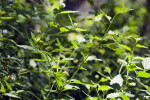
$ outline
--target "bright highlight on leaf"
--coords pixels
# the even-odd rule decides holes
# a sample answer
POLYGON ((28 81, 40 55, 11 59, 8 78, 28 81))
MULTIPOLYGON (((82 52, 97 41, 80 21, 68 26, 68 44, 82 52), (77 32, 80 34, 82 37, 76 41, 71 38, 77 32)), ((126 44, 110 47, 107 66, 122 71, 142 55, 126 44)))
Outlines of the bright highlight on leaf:
POLYGON ((120 74, 116 76, 111 80, 110 85, 116 84, 116 83, 120 85, 120 88, 123 84, 123 79, 120 74))
POLYGON ((106 98, 113 98, 120 97, 119 93, 112 93, 108 94, 106 98))
POLYGON ((76 13, 80 11, 63 11, 59 14, 65 14, 72 13, 76 13))
POLYGON ((142 64, 144 68, 144 69, 149 70, 150 68, 150 57, 146 57, 142 62, 142 64))
POLYGON ((87 61, 93 60, 102 61, 102 60, 97 58, 96 56, 92 55, 93 56, 89 56, 86 60, 87 61))

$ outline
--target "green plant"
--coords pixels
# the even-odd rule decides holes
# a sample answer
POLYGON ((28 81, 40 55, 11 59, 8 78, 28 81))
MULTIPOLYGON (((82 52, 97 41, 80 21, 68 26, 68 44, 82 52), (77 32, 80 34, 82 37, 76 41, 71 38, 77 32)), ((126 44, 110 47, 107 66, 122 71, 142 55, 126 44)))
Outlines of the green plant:
MULTIPOLYGON (((90 15, 85 18, 81 18, 77 17, 77 11, 69 11, 63 10, 64 4, 62 0, 58 1, 54 0, 49 2, 53 7, 48 7, 45 2, 41 1, 41 5, 34 2, 35 12, 31 9, 26 8, 23 10, 24 5, 30 5, 24 1, 22 4, 19 0, 15 0, 13 3, 9 4, 11 2, 1 2, 4 6, 0 9, 1 17, 0 15, 1 23, 0 44, 1 58, 0 63, 1 69, 0 76, 1 92, 0 99, 15 99, 31 100, 35 99, 42 100, 56 100, 54 99, 67 100, 83 99, 90 100, 115 100, 120 98, 124 100, 137 99, 137 100, 149 98, 150 94, 150 88, 148 84, 150 76, 149 71, 149 63, 150 57, 140 56, 140 51, 142 47, 145 50, 148 47, 141 45, 141 41, 144 41, 140 35, 136 34, 136 30, 129 28, 132 26, 122 23, 124 25, 116 28, 119 23, 115 26, 117 18, 121 16, 128 15, 129 12, 134 12, 134 10, 125 7, 123 3, 114 7, 113 17, 108 16, 104 10, 90 15), (34 23, 34 17, 40 17, 44 20, 39 22, 40 27, 38 31, 34 30, 32 27, 38 23, 34 23), (18 10, 22 10, 23 14, 19 14, 17 10, 16 5, 20 7, 18 10), (25 12, 32 11, 33 17, 25 12), (25 26, 25 30, 22 30, 23 23, 25 26), (42 5, 43 8, 35 10, 42 5), (10 11, 10 7, 13 7, 12 12, 10 11)), ((93 4, 91 0, 89 0, 90 4, 93 4)))

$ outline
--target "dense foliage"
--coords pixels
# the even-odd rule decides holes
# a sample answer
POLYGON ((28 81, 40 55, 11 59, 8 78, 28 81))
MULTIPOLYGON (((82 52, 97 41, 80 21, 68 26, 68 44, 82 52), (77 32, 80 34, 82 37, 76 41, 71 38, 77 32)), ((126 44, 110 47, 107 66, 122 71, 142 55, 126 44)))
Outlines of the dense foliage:
MULTIPOLYGON (((0 99, 3 100, 150 100, 150 87, 148 86, 150 82, 150 57, 148 48, 150 35, 149 37, 148 30, 144 27, 148 27, 149 17, 148 11, 145 5, 147 1, 143 0, 124 0, 120 1, 116 0, 112 0, 100 6, 100 9, 91 10, 88 15, 80 15, 78 11, 69 11, 64 9, 65 5, 63 0, 46 0, 38 2, 35 0, 1 0, 0 5, 0 99)), ((92 7, 94 3, 93 0, 88 0, 92 7)))

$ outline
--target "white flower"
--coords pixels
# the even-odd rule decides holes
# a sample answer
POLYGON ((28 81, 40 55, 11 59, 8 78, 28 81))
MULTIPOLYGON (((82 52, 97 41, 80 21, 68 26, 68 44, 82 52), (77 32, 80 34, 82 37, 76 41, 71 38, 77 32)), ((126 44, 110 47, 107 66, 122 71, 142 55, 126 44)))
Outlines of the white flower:
POLYGON ((110 83, 110 85, 112 85, 116 83, 118 83, 120 86, 120 88, 123 84, 123 79, 119 73, 118 75, 113 78, 110 83))
POLYGON ((146 70, 150 69, 150 57, 146 57, 142 62, 142 64, 145 70, 146 68, 146 70))

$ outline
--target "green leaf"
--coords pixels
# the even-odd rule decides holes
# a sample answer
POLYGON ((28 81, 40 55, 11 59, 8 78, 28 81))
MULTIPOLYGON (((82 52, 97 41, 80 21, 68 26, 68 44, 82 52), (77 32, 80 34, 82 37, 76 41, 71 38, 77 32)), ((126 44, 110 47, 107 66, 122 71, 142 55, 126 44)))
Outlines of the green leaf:
POLYGON ((3 84, 1 82, 1 92, 4 93, 5 93, 5 90, 3 84))
POLYGON ((109 81, 109 79, 102 77, 100 81, 101 82, 105 82, 109 81))
POLYGON ((76 28, 73 30, 80 31, 88 31, 86 29, 76 28))
POLYGON ((98 59, 96 56, 92 55, 91 56, 87 56, 89 57, 85 60, 88 61, 94 60, 101 61, 102 61, 102 59, 98 59))
POLYGON ((57 83, 59 87, 64 86, 65 80, 66 82, 66 78, 65 75, 61 72, 63 71, 58 71, 60 72, 56 72, 56 77, 55 78, 57 83))
POLYGON ((80 11, 63 11, 59 14, 65 14, 72 13, 76 13, 80 11))
POLYGON ((92 97, 90 96, 85 99, 86 100, 99 100, 98 97, 92 97))
POLYGON ((138 44, 136 44, 136 47, 142 48, 146 48, 148 47, 138 44))
POLYGON ((88 70, 86 69, 85 68, 81 66, 80 69, 79 67, 80 66, 69 66, 64 68, 79 68, 81 71, 82 70, 88 70))
POLYGON ((120 94, 120 97, 124 100, 130 100, 129 97, 128 97, 125 95, 120 94))
POLYGON ((41 33, 44 33, 45 29, 44 25, 43 24, 40 28, 41 33))
POLYGON ((72 25, 73 27, 74 25, 72 19, 68 13, 68 15, 69 19, 72 25))
POLYGON ((127 62, 125 60, 119 59, 118 60, 118 61, 125 65, 127 65, 127 62))
POLYGON ((64 89, 63 90, 63 91, 70 90, 74 90, 81 89, 79 87, 72 85, 67 85, 69 84, 65 85, 64 89))
POLYGON ((60 30, 62 32, 68 32, 70 30, 64 27, 61 27, 60 30))
POLYGON ((98 15, 94 18, 94 21, 98 21, 102 20, 102 18, 104 14, 105 13, 102 13, 98 15))
POLYGON ((150 78, 150 74, 146 72, 142 71, 138 71, 137 73, 138 77, 149 78, 150 78))
POLYGON ((148 57, 144 58, 144 60, 142 62, 142 66, 143 64, 144 69, 149 70, 150 68, 150 57, 148 57))
POLYGON ((52 2, 54 3, 55 8, 59 10, 60 9, 58 3, 57 5, 56 1, 52 2))
POLYGON ((91 20, 85 19, 88 24, 91 25, 93 24, 91 20))
POLYGON ((112 32, 114 31, 109 30, 108 33, 108 34, 113 35, 117 33, 112 32))
POLYGON ((50 52, 54 52, 67 51, 73 51, 70 49, 55 49, 50 52))
POLYGON ((81 82, 80 80, 73 79, 72 78, 71 83, 81 84, 84 85, 88 85, 93 86, 93 85, 86 83, 81 82))
POLYGON ((17 94, 25 91, 23 90, 17 90, 16 92, 17 94))
POLYGON ((76 42, 72 41, 70 42, 73 44, 74 48, 78 48, 78 46, 76 42))
POLYGON ((45 62, 45 60, 33 58, 34 59, 29 59, 32 60, 40 62, 45 62))
POLYGON ((111 98, 108 100, 117 100, 115 98, 111 98))
POLYGON ((10 85, 5 81, 5 83, 7 87, 11 92, 12 90, 12 89, 10 85))
POLYGON ((132 71, 136 69, 136 65, 134 64, 129 64, 131 65, 127 65, 126 67, 128 71, 132 71))
POLYGON ((49 12, 53 15, 53 10, 49 8, 40 0, 49 12))
POLYGON ((21 98, 13 94, 10 93, 7 93, 3 94, 3 95, 15 98, 21 98))
POLYGON ((21 48, 30 50, 35 51, 36 50, 37 51, 35 47, 24 45, 16 45, 21 48))
POLYGON ((130 9, 125 7, 116 7, 115 10, 116 13, 125 13, 131 10, 132 10, 134 9, 130 9))
POLYGON ((119 93, 112 93, 108 94, 106 98, 113 98, 120 97, 119 93))
POLYGON ((57 28, 58 26, 58 24, 54 22, 50 22, 49 24, 52 28, 52 26, 57 28))
POLYGON ((12 19, 14 17, 0 17, 0 19, 12 19))
POLYGON ((100 37, 96 36, 90 35, 90 38, 98 40, 102 40, 100 37))
POLYGON ((103 13, 101 14, 100 15, 101 18, 103 15, 110 21, 111 19, 111 17, 107 15, 104 11, 100 11, 103 13))
POLYGON ((101 85, 102 86, 98 87, 98 92, 99 90, 106 91, 107 91, 113 88, 109 87, 111 86, 101 85))
POLYGON ((56 39, 60 50, 61 49, 63 48, 58 38, 56 39))
POLYGON ((131 48, 126 45, 120 44, 120 46, 127 50, 131 51, 131 48))
POLYGON ((0 40, 7 40, 7 38, 1 37, 0 36, 0 40))
POLYGON ((52 66, 52 69, 61 69, 61 67, 59 66, 52 66))
POLYGON ((146 88, 149 93, 150 91, 150 87, 146 85, 145 85, 138 80, 137 80, 140 84, 146 88))

